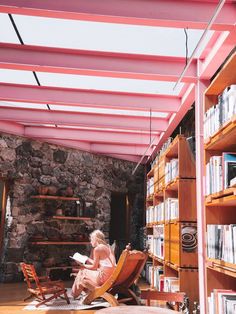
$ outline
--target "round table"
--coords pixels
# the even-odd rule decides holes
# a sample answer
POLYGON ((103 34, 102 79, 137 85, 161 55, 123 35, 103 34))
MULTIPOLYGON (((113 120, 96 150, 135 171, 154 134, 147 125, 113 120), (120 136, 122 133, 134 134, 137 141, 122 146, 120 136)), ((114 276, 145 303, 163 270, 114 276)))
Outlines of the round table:
POLYGON ((177 313, 179 314, 179 312, 172 310, 164 308, 159 307, 147 306, 140 306, 134 305, 136 306, 131 305, 129 306, 124 306, 110 307, 102 309, 96 311, 95 314, 173 314, 177 313))

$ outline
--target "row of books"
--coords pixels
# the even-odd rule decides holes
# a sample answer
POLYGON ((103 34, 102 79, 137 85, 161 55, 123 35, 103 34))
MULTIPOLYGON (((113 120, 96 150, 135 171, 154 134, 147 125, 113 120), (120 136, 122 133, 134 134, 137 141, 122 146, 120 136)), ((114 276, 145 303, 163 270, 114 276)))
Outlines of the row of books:
POLYGON ((207 225, 207 253, 209 258, 217 259, 222 260, 229 263, 233 263, 236 264, 236 224, 224 225, 220 225, 211 224, 207 225))
POLYGON ((152 261, 147 261, 144 268, 143 269, 141 274, 143 278, 145 278, 147 282, 147 284, 148 282, 151 286, 152 280, 153 264, 152 261))
POLYGON ((165 220, 169 220, 176 219, 179 217, 179 202, 178 198, 167 198, 164 203, 165 203, 165 220))
POLYGON ((147 180, 147 196, 149 196, 153 194, 154 194, 154 177, 151 177, 151 178, 147 180))
MULTIPOLYGON (((147 236, 147 246, 150 253, 155 256, 162 259, 164 258, 164 227, 162 224, 161 226, 157 226, 158 228, 162 228, 162 230, 158 229, 160 230, 156 231, 156 234, 147 236)), ((155 231, 154 232, 155 234, 155 231)))
POLYGON ((210 137, 216 132, 220 129, 223 124, 232 118, 232 116, 236 114, 236 85, 230 85, 224 90, 222 94, 218 96, 218 103, 213 106, 206 111, 204 117, 204 139, 206 139, 210 137))
POLYGON ((165 184, 167 184, 176 178, 178 175, 179 162, 178 159, 174 158, 169 161, 171 162, 167 162, 165 166, 165 184))
POLYGON ((178 198, 167 198, 165 201, 154 206, 149 206, 146 211, 146 222, 147 224, 152 223, 160 222, 160 221, 176 219, 179 217, 179 203, 178 198))
POLYGON ((162 145, 162 147, 159 152, 155 159, 154 159, 152 163, 151 161, 151 168, 152 168, 158 163, 160 156, 164 153, 171 143, 173 139, 172 137, 169 137, 166 142, 162 145))
POLYGON ((159 291, 164 291, 164 279, 163 270, 163 266, 153 266, 152 264, 148 264, 145 266, 149 269, 146 272, 147 276, 146 279, 149 284, 153 287, 159 291))
POLYGON ((206 191, 206 195, 212 194, 223 190, 229 188, 231 184, 231 180, 233 180, 236 176, 236 153, 232 152, 222 152, 224 153, 220 156, 212 156, 209 160, 209 161, 206 165, 206 187, 205 185, 206 191))
POLYGON ((214 289, 211 293, 211 294, 208 298, 208 310, 209 314, 235 314, 236 312, 236 291, 223 289, 214 289))
POLYGON ((164 202, 161 203, 155 206, 149 206, 146 211, 146 222, 147 224, 150 223, 162 221, 164 220, 164 202))
POLYGON ((148 261, 145 266, 144 271, 143 269, 142 275, 151 286, 159 291, 171 292, 175 292, 179 291, 179 279, 176 277, 170 277, 164 276, 163 271, 163 266, 153 266, 152 262, 148 261))

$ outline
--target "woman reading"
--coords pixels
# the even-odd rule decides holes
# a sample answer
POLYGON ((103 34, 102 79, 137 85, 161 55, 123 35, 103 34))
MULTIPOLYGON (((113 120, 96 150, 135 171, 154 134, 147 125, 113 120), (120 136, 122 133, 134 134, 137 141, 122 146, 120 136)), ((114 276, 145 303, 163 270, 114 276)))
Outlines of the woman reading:
POLYGON ((95 288, 100 286, 110 277, 114 270, 116 265, 115 258, 114 254, 110 247, 106 242, 104 234, 99 230, 94 230, 90 235, 90 240, 91 244, 94 249, 93 250, 92 258, 88 258, 86 264, 80 265, 80 269, 75 279, 74 283, 72 287, 72 294, 74 298, 78 298, 81 295, 82 291, 91 291, 95 288))

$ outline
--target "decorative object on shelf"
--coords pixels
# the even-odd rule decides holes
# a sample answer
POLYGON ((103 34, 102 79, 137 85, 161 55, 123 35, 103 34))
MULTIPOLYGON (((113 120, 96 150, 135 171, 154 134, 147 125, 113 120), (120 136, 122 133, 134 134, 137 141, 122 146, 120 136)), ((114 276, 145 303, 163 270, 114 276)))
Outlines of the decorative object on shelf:
POLYGON ((196 252, 197 246, 197 226, 182 226, 182 247, 183 251, 188 252, 196 252))
POLYGON ((59 208, 56 210, 56 215, 59 216, 63 216, 63 209, 59 208))
POLYGON ((48 187, 43 185, 41 185, 40 187, 39 185, 38 191, 40 195, 47 195, 48 191, 48 187))
POLYGON ((58 189, 54 186, 48 186, 48 195, 56 196, 57 195, 58 189))

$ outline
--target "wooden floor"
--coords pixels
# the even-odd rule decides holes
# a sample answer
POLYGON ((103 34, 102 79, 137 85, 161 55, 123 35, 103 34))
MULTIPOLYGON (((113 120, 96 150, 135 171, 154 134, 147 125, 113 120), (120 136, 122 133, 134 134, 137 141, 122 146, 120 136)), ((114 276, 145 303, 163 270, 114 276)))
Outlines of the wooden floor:
MULTIPOLYGON (((22 310, 27 304, 27 302, 31 302, 32 300, 25 302, 23 300, 26 296, 27 292, 26 291, 26 284, 24 283, 8 283, 6 284, 0 283, 0 313, 3 314, 23 314, 21 313, 30 314, 45 314, 43 313, 52 314, 83 314, 94 314, 96 310, 81 310, 83 311, 74 310, 62 311, 64 310, 57 311, 51 310, 49 311, 45 310, 29 311, 29 310, 22 312, 22 310)), ((65 283, 66 287, 71 287, 71 283, 65 283)))
MULTIPOLYGON (((42 310, 32 311, 26 310, 22 312, 23 308, 32 301, 32 299, 26 302, 22 301, 27 296, 26 284, 22 282, 23 283, 0 283, 0 313, 3 314, 23 314, 21 313, 28 314, 46 314, 44 313, 51 314, 94 314, 97 309, 85 310, 62 310, 58 311, 54 310, 42 310)), ((143 281, 139 279, 139 288, 146 288, 149 286, 143 281)), ((66 287, 72 287, 72 282, 64 282, 66 287)), ((156 305, 160 306, 160 302, 156 303, 151 305, 156 305)))

